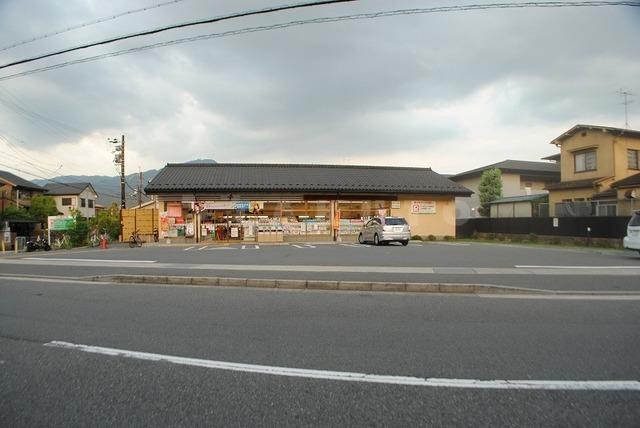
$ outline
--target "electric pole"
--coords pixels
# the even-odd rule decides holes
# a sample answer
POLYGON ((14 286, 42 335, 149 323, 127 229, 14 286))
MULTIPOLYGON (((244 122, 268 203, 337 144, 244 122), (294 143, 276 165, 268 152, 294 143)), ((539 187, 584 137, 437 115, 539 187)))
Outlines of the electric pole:
POLYGON ((123 135, 120 141, 115 138, 109 139, 110 143, 115 144, 113 153, 115 154, 114 161, 115 164, 120 166, 120 174, 121 196, 121 210, 126 208, 125 181, 125 136, 123 135))

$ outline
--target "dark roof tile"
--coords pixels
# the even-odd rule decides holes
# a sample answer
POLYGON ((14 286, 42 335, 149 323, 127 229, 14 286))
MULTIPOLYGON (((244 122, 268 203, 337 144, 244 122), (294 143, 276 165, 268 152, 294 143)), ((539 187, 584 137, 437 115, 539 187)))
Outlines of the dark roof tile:
POLYGON ((303 192, 351 192, 358 191, 392 193, 432 193, 468 196, 473 192, 427 168, 380 167, 375 166, 306 165, 296 164, 168 164, 154 178, 144 190, 149 194, 172 192, 278 191, 303 192))

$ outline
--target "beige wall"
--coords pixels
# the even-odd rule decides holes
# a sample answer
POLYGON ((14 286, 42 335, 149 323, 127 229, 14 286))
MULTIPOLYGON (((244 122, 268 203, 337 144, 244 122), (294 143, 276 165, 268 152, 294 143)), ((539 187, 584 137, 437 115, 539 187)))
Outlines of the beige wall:
POLYGON ((72 195, 52 196, 55 200, 58 211, 62 213, 63 215, 68 216, 72 215, 71 212, 72 209, 79 210, 83 217, 90 218, 95 216, 95 206, 97 195, 92 192, 90 188, 86 188, 80 195, 72 195), (71 198, 72 206, 62 206, 62 198, 71 198), (94 204, 93 208, 89 208, 88 199, 94 200, 94 204), (81 207, 81 203, 80 198, 84 198, 86 200, 85 207, 81 207))
POLYGON ((561 181, 569 181, 602 177, 615 177, 616 181, 639 172, 636 170, 628 169, 627 154, 627 149, 633 149, 640 150, 640 138, 618 137, 595 130, 586 130, 570 137, 561 143, 561 181), (597 165, 596 171, 575 172, 574 152, 593 147, 596 151, 597 165))
POLYGON ((451 196, 417 195, 399 195, 400 209, 391 209, 391 216, 400 216, 405 218, 411 227, 411 234, 424 236, 433 235, 437 237, 451 236, 455 236, 456 230, 456 213, 455 198, 451 196), (436 214, 411 214, 411 201, 436 201, 436 214))
POLYGON ((528 202, 521 202, 497 204, 491 204, 491 218, 518 217, 532 217, 532 203, 527 201, 528 202))

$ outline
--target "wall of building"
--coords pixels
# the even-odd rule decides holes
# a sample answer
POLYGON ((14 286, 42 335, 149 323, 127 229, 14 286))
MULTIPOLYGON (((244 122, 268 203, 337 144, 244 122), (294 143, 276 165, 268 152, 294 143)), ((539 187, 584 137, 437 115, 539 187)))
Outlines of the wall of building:
POLYGON ((491 218, 517 217, 532 217, 532 203, 527 201, 525 202, 517 202, 498 204, 491 204, 491 218))
MULTIPOLYGON (((523 180, 519 174, 502 173, 502 183, 503 187, 502 192, 502 197, 520 196, 532 194, 544 194, 549 193, 544 189, 548 183, 540 181, 531 181, 523 180), (529 191, 524 184, 531 184, 529 191)), ((471 197, 456 197, 456 218, 463 218, 480 217, 477 210, 480 206, 479 191, 480 175, 476 177, 454 180, 459 184, 475 192, 471 197)))
POLYGON ((97 196, 88 187, 79 195, 70 195, 52 196, 55 200, 58 211, 62 213, 63 215, 68 216, 72 215, 72 210, 79 210, 82 216, 87 218, 91 218, 95 216, 95 204, 97 196), (72 206, 62 206, 62 198, 71 198, 72 206), (85 207, 81 207, 81 198, 85 198, 85 207), (89 208, 88 200, 93 200, 93 208, 89 208))
POLYGON ((633 169, 629 168, 627 156, 627 149, 640 150, 640 139, 636 138, 620 137, 616 137, 614 147, 614 155, 615 177, 614 181, 620 180, 640 172, 640 169, 633 169))
POLYGON ((404 217, 410 225, 412 235, 419 235, 424 236, 433 235, 440 238, 447 236, 455 236, 456 230, 456 207, 455 198, 451 196, 415 195, 401 195, 398 197, 400 204, 400 209, 391 209, 391 216, 397 216, 404 217), (416 214, 412 213, 412 201, 435 201, 436 207, 436 214, 416 214))
POLYGON ((614 155, 613 142, 615 137, 613 135, 593 130, 585 130, 574 135, 563 141, 561 145, 561 182, 612 176, 614 175, 614 155), (595 171, 575 172, 575 167, 574 152, 591 148, 595 149, 597 166, 595 171))
POLYGON ((549 193, 549 216, 555 216, 555 204, 558 203, 563 202, 563 200, 590 199, 596 191, 592 188, 585 188, 581 189, 556 190, 549 193))

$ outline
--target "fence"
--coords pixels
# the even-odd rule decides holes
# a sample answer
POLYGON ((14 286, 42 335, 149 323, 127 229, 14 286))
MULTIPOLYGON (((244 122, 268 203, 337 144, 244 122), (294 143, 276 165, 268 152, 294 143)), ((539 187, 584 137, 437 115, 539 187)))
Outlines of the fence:
POLYGON ((123 241, 128 241, 129 237, 137 230, 141 236, 146 241, 151 241, 153 238, 153 231, 158 228, 158 209, 123 209, 122 211, 123 241))
POLYGON ((534 234, 544 236, 560 236, 606 238, 620 239, 624 237, 630 217, 614 216, 592 216, 588 217, 560 217, 552 218, 548 217, 512 218, 485 218, 457 219, 456 233, 457 237, 469 237, 476 233, 515 234, 534 234))
MULTIPOLYGON (((554 203, 555 213, 555 217, 585 217, 598 216, 607 217, 618 216, 627 217, 640 208, 640 200, 636 199, 627 199, 617 200, 613 199, 611 200, 570 201, 554 203)), ((549 204, 545 203, 537 204, 537 216, 542 217, 549 216, 549 204)))

